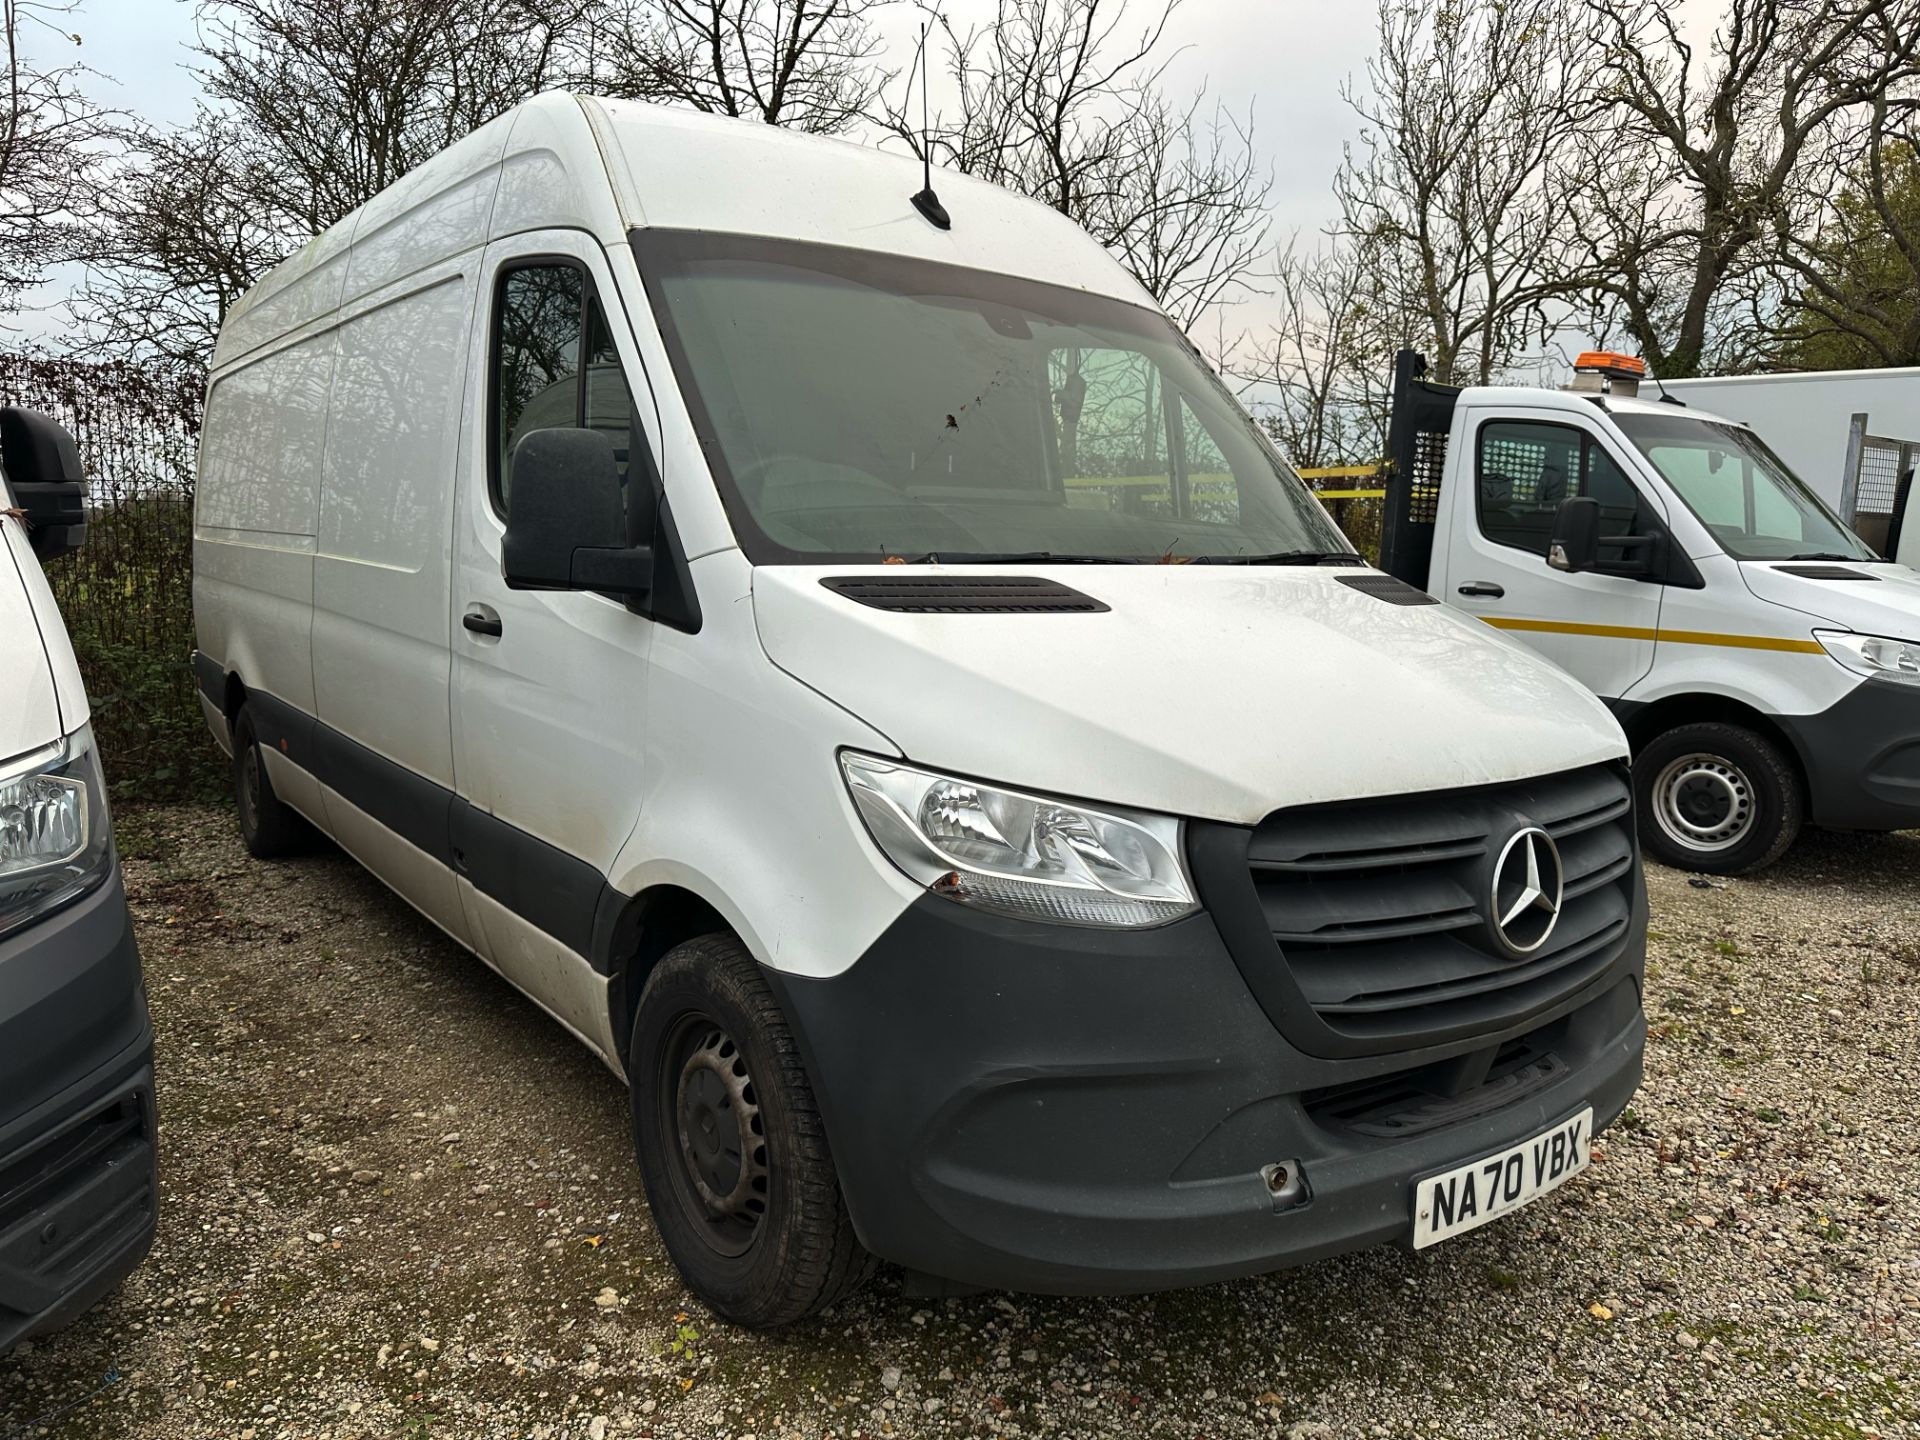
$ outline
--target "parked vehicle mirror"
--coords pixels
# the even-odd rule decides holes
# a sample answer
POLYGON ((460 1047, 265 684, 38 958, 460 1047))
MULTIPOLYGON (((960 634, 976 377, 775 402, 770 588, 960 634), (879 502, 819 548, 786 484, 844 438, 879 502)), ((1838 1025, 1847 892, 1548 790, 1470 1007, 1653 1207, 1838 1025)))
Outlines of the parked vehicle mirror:
POLYGON ((512 589, 588 590, 620 595, 644 595, 652 586, 652 550, 626 545, 621 488, 614 444, 604 432, 581 428, 550 428, 526 433, 514 447, 502 565, 505 582, 512 589))
POLYGON ((41 562, 78 549, 86 537, 84 473, 74 438, 57 422, 40 412, 16 407, 0 408, 0 459, 14 503, 24 511, 29 544, 41 562))
POLYGON ((1663 549, 1660 535, 1601 535, 1600 530, 1602 511, 1599 499, 1584 496, 1566 499, 1556 513, 1547 562, 1551 568, 1569 573, 1597 572, 1622 578, 1654 579, 1657 558, 1663 549), (1603 560, 1600 553, 1603 546, 1619 553, 1603 560))
POLYGON ((1568 573, 1590 572, 1598 566, 1599 532, 1601 508, 1598 500, 1590 497, 1574 497, 1564 501, 1557 511, 1547 558, 1550 567, 1568 573))

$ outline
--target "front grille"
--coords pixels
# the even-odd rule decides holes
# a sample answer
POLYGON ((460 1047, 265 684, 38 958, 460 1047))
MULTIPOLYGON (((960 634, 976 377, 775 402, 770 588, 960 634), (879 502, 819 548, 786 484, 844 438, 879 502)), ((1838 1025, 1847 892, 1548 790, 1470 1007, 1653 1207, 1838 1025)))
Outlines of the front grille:
POLYGON ((1619 958, 1632 921, 1637 866, 1630 790, 1624 768, 1604 765, 1512 784, 1279 812, 1256 827, 1246 855, 1263 923, 1300 996, 1329 1031, 1366 1049, 1496 1030, 1526 1019, 1596 980, 1619 958), (1520 957, 1501 950, 1490 923, 1493 868, 1509 837, 1531 825, 1546 831, 1560 853, 1565 893, 1553 931, 1536 951, 1520 957))
POLYGON ((130 1094, 94 1114, 0 1170, 0 1232, 45 1205, 49 1194, 57 1190, 71 1177, 84 1174, 128 1143, 144 1139, 144 1119, 140 1095, 130 1094))
POLYGON ((1514 1103, 1550 1085, 1569 1072, 1567 1064, 1551 1047, 1567 1028, 1563 1019, 1536 1035, 1513 1039, 1500 1046, 1487 1063, 1486 1074, 1467 1087, 1458 1083, 1459 1060, 1330 1087, 1303 1095, 1303 1105, 1309 1117, 1325 1128, 1381 1139, 1403 1139, 1477 1118, 1514 1103))
POLYGON ((153 1153, 145 1093, 132 1092, 82 1118, 0 1168, 0 1350, 5 1350, 31 1323, 152 1228, 154 1208, 153 1153))

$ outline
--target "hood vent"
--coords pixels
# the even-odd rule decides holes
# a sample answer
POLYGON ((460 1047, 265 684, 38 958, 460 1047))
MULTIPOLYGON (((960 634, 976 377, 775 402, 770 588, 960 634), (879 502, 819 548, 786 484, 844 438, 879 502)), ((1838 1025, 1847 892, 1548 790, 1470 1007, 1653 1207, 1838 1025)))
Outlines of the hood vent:
POLYGON ((936 614, 1097 613, 1111 609, 1105 603, 1053 580, 1037 577, 905 575, 832 577, 821 580, 823 587, 858 603, 890 612, 936 614))
POLYGON ((1814 580, 1851 581, 1861 581, 1878 582, 1879 576, 1842 566, 1827 564, 1808 564, 1804 565, 1785 565, 1776 567, 1778 573, 1814 580))
POLYGON ((1407 606, 1414 606, 1440 603, 1433 596, 1392 576, 1384 574, 1366 574, 1362 575, 1343 575, 1336 577, 1340 582, 1362 593, 1392 604, 1407 606))

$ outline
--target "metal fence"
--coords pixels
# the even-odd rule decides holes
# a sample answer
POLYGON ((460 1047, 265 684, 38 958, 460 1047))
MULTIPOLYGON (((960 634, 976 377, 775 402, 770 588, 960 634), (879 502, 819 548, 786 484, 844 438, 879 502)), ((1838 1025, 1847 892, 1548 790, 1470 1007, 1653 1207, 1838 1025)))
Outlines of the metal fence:
POLYGON ((0 404, 37 409, 55 418, 75 436, 88 479, 88 537, 81 550, 48 563, 47 575, 80 660, 93 710, 93 725, 117 793, 131 798, 184 795, 209 784, 209 754, 186 662, 192 645, 191 592, 192 497, 204 382, 197 374, 28 354, 0 354, 0 404))

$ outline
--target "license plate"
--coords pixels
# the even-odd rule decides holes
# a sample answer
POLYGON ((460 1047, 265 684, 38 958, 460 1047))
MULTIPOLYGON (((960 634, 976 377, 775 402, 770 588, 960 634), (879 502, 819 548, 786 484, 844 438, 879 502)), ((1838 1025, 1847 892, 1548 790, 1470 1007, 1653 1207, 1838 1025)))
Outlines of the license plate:
POLYGON ((1414 1193, 1413 1247, 1418 1250, 1471 1230, 1518 1209, 1554 1189, 1587 1166, 1591 1158, 1592 1112, 1589 1108, 1537 1136, 1472 1163, 1417 1181, 1414 1193))

